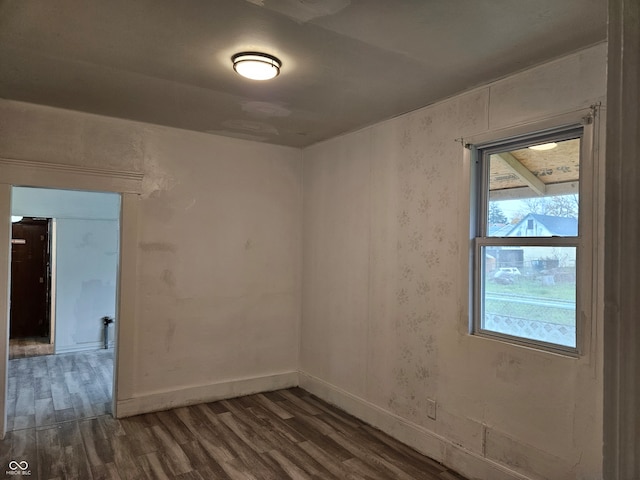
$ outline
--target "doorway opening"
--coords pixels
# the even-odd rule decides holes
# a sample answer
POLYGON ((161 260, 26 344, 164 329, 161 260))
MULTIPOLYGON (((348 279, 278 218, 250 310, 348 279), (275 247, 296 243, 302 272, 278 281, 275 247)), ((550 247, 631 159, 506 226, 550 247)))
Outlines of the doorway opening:
POLYGON ((105 318, 115 318, 119 277, 120 194, 24 187, 11 187, 11 209, 12 221, 10 296, 8 381, 6 410, 7 414, 6 431, 12 431, 50 426, 61 422, 112 414, 114 372, 115 324, 105 325, 105 318))
POLYGON ((52 223, 50 218, 42 218, 14 216, 12 220, 11 250, 10 327, 9 359, 51 354, 53 353, 53 338, 51 324, 51 227, 52 223))

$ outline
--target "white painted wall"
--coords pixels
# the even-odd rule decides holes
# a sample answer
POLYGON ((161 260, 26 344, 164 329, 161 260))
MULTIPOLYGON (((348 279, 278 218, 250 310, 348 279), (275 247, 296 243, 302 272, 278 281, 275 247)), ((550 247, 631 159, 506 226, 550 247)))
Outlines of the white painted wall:
POLYGON ((540 352, 468 335, 467 280, 463 273, 468 266, 469 165, 463 161, 464 149, 455 139, 488 133, 584 108, 605 98, 606 45, 600 45, 383 123, 310 147, 304 151, 303 308, 301 335, 301 385, 461 471, 471 478, 594 479, 602 478, 602 316, 594 319, 587 351, 578 359, 540 352), (428 398, 437 401, 436 420, 428 418, 428 398))
POLYGON ((118 194, 65 190, 22 187, 13 187, 12 192, 12 215, 35 216, 50 218, 105 220, 118 220, 120 212, 120 198, 118 194))
MULTIPOLYGON (((136 325, 136 359, 134 383, 135 392, 154 393, 173 402, 184 395, 208 395, 219 390, 206 386, 243 379, 274 376, 266 385, 277 389, 283 377, 297 370, 298 335, 301 307, 300 289, 301 263, 302 162, 299 150, 170 129, 147 128, 145 148, 145 173, 139 232, 139 321, 136 325), (180 390, 194 388, 168 397, 162 396, 169 390, 180 390)), ((285 381, 298 382, 296 374, 285 381)))
MULTIPOLYGON (((102 316, 115 316, 117 279, 120 197, 116 194, 18 187, 12 188, 12 215, 37 216, 56 219, 55 256, 55 280, 56 284, 55 303, 55 352, 60 353, 101 348, 103 344, 103 326, 101 320, 102 316)), ((113 327, 110 327, 110 339, 113 340, 113 327)))
MULTIPOLYGON (((101 318, 105 316, 115 317, 118 256, 118 221, 101 220, 59 219, 56 223, 57 238, 56 247, 57 260, 56 277, 56 322, 55 349, 56 353, 103 348, 103 326, 101 318)), ((109 339, 113 341, 113 328, 110 326, 109 339)))
MULTIPOLYGON (((107 170, 144 173, 143 191, 137 200, 132 194, 127 200, 139 214, 129 219, 126 229, 139 238, 136 254, 127 253, 126 258, 136 258, 136 265, 121 265, 124 270, 137 272, 134 322, 119 326, 117 403, 119 416, 260 390, 275 389, 297 384, 298 344, 301 306, 301 266, 302 154, 300 150, 232 139, 17 102, 0 100, 0 158, 12 159, 19 169, 21 160, 69 166, 72 174, 74 166, 98 169, 102 178, 107 170)), ((52 168, 51 181, 55 184, 64 172, 52 168)))

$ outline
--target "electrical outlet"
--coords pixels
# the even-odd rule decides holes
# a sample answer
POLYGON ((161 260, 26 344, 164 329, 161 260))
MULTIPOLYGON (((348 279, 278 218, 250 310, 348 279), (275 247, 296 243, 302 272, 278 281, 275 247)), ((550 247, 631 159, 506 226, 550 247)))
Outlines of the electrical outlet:
POLYGON ((435 400, 431 399, 427 399, 427 417, 433 420, 436 420, 436 410, 437 404, 435 400))

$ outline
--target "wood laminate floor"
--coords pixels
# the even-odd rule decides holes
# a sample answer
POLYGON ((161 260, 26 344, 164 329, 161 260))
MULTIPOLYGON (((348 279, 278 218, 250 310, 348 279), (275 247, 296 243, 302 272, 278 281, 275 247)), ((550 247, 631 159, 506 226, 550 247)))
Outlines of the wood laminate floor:
POLYGON ((175 409, 117 420, 108 415, 64 422, 53 425, 10 432, 1 444, 0 465, 11 465, 19 469, 27 465, 33 479, 120 479, 271 480, 302 479, 326 480, 337 479, 364 480, 465 480, 452 471, 349 415, 297 388, 175 409))
POLYGON ((7 431, 47 426, 66 421, 95 417, 111 413, 112 384, 113 380, 113 349, 11 359, 8 363, 7 419, 7 431))

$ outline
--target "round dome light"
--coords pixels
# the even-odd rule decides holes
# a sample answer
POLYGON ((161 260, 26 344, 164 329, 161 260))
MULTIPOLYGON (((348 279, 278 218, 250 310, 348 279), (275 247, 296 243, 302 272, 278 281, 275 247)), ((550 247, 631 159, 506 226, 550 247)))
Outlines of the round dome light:
POLYGON ((233 67, 236 72, 244 77, 254 80, 266 80, 274 78, 279 74, 282 64, 280 60, 273 56, 267 54, 255 52, 243 52, 232 56, 233 67))

